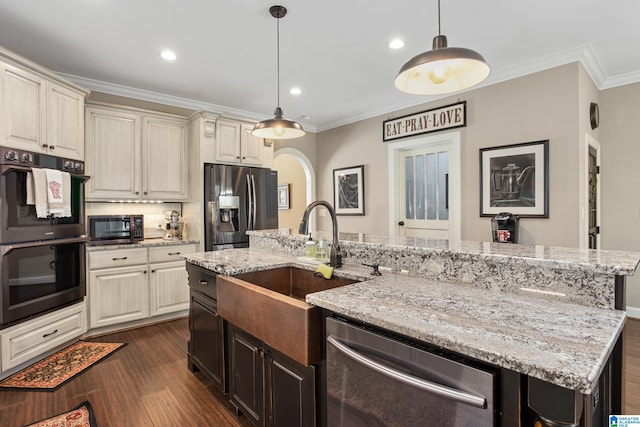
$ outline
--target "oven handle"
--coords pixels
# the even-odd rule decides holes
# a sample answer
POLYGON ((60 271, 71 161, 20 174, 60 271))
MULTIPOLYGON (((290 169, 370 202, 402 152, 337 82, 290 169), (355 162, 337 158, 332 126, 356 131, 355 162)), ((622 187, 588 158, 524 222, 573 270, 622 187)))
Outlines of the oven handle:
POLYGON ((2 245, 2 254, 4 255, 11 251, 11 250, 18 249, 34 247, 56 245, 61 244, 65 244, 80 243, 89 241, 89 237, 77 237, 73 238, 69 238, 48 240, 32 242, 22 243, 15 243, 4 245, 2 245))
POLYGON ((383 375, 411 386, 443 397, 452 400, 486 410, 486 399, 482 396, 475 395, 459 390, 439 384, 428 381, 396 370, 390 367, 373 360, 355 351, 340 341, 335 337, 331 335, 327 337, 327 342, 332 345, 339 351, 345 355, 358 362, 383 375))
MULTIPOLYGON (((0 174, 5 175, 13 171, 32 172, 32 167, 25 166, 11 165, 3 165, 1 168, 2 172, 0 174)), ((83 183, 92 178, 86 175, 82 175, 70 172, 70 175, 75 178, 80 179, 83 183)))

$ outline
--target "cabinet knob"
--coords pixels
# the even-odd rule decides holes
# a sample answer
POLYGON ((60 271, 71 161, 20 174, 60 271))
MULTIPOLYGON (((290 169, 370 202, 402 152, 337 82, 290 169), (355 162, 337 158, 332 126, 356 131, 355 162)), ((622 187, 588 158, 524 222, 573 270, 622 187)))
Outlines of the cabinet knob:
POLYGON ((47 147, 48 149, 48 144, 42 144, 42 147, 46 149, 47 147))
POLYGON ((51 146, 53 145, 49 146, 49 149, 54 150, 55 148, 55 146, 51 146))
POLYGON ((149 193, 146 191, 142 194, 146 195, 149 193))
POLYGON ((204 286, 208 285, 208 281, 204 280, 200 280, 199 283, 200 285, 204 286))
POLYGON ((242 159, 246 159, 246 156, 243 156, 242 159))
POLYGON ((137 195, 139 195, 139 192, 137 191, 134 193, 137 195))
POLYGON ((240 159, 240 156, 236 156, 236 159, 240 159))

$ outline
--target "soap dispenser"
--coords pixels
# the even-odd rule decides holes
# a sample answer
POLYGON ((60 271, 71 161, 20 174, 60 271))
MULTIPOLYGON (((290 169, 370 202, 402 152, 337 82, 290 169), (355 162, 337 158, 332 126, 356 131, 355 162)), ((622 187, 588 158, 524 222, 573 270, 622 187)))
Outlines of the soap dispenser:
POLYGON ((311 236, 311 232, 310 234, 309 232, 308 239, 305 243, 304 251, 305 257, 311 258, 315 258, 316 256, 316 244, 313 240, 311 236))

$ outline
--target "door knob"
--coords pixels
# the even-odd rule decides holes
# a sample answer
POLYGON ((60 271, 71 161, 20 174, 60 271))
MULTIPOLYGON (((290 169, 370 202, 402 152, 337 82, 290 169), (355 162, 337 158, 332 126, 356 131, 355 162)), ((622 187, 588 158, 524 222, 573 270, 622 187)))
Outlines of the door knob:
POLYGON ((405 225, 404 221, 399 221, 401 222, 398 222, 399 227, 400 226, 404 226, 405 225))

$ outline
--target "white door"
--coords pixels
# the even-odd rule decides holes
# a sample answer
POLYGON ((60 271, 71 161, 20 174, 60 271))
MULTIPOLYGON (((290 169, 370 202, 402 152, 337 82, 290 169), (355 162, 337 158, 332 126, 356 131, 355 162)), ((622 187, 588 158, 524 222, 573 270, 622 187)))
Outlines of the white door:
POLYGON ((392 217, 396 223, 395 234, 404 237, 414 237, 456 240, 460 240, 460 177, 459 132, 432 137, 428 137, 398 146, 393 149, 395 162, 394 190, 390 201, 395 205, 396 211, 392 217))

